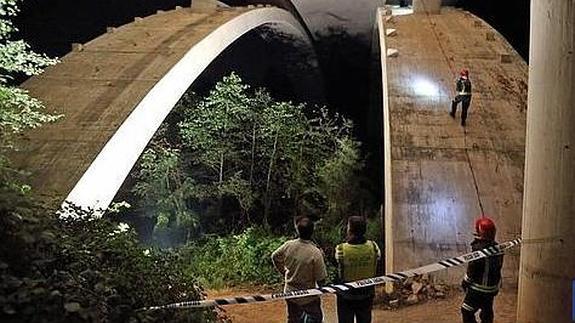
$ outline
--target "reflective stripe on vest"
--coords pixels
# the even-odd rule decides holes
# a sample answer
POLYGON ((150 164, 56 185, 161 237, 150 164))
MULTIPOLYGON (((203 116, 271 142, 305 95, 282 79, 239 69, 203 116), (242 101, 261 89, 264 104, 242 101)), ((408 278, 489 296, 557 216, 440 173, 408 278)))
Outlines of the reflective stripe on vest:
POLYGON ((339 244, 336 248, 336 252, 339 252, 342 257, 343 275, 344 275, 343 279, 347 282, 373 277, 376 273, 377 257, 377 253, 373 241, 367 241, 366 243, 357 245, 358 244, 351 244, 347 243, 339 244))
POLYGON ((468 286, 472 289, 480 292, 489 293, 497 292, 499 289, 499 285, 495 285, 491 286, 487 285, 479 284, 472 282, 470 278, 466 275, 465 274, 464 280, 468 282, 470 285, 468 286))

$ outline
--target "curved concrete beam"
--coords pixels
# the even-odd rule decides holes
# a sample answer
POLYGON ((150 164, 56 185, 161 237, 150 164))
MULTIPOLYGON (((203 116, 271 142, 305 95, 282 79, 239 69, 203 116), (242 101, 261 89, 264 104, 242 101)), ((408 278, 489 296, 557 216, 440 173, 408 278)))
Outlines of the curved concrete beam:
POLYGON ((141 154, 144 150, 158 128, 186 91, 210 63, 229 46, 247 32, 264 25, 269 25, 289 34, 294 35, 311 45, 309 38, 296 19, 288 12, 282 9, 274 8, 262 8, 246 12, 219 27, 190 49, 153 87, 139 103, 106 144, 66 198, 64 203, 70 203, 86 209, 91 209, 100 214, 103 210, 107 208, 141 154))

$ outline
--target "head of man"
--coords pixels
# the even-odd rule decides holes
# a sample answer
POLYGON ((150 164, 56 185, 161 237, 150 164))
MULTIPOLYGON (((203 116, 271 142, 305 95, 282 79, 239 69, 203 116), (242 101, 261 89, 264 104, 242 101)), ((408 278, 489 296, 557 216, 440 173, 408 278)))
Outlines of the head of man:
POLYGON ((348 240, 364 240, 365 232, 366 234, 367 224, 365 218, 361 216, 350 216, 348 219, 347 228, 347 232, 348 240))
POLYGON ((312 220, 308 217, 306 216, 300 216, 296 218, 294 222, 298 237, 304 240, 311 240, 314 230, 314 224, 312 220))

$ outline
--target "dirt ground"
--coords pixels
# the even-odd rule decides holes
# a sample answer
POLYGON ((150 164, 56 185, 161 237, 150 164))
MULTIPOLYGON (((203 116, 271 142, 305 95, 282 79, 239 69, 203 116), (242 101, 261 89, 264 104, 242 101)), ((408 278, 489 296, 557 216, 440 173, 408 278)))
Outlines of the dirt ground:
MULTIPOLYGON (((373 311, 373 322, 419 323, 461 322, 459 309, 464 293, 457 293, 440 300, 434 300, 419 304, 394 310, 388 310, 376 305, 373 311)), ((226 306, 224 308, 228 317, 235 323, 270 323, 285 322, 285 303, 281 301, 263 303, 226 306)), ((514 323, 516 311, 516 290, 503 290, 497 297, 495 303, 496 323, 514 323)), ((335 299, 335 295, 326 295, 321 298, 324 315, 324 322, 328 323, 337 322, 335 299)), ((208 292, 209 298, 254 294, 254 290, 240 289, 227 289, 208 292)))

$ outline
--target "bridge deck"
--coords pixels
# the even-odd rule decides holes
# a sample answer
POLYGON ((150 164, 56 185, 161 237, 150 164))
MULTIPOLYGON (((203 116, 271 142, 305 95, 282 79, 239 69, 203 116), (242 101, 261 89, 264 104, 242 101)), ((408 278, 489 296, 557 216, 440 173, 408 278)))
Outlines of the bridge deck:
MULTIPOLYGON (((401 270, 428 263, 467 251, 472 237, 474 220, 483 211, 494 219, 498 226, 498 240, 503 241, 520 235, 521 222, 526 112, 527 64, 497 32, 472 14, 451 8, 444 8, 441 15, 401 15, 386 23, 386 28, 397 28, 397 36, 386 37, 387 48, 399 49, 399 56, 387 58, 387 71, 389 100, 391 151, 391 180, 387 186, 392 195, 392 222, 387 232, 388 269, 401 270), (473 97, 466 128, 460 127, 459 108, 456 121, 448 115, 456 77, 460 69, 469 68, 474 88, 473 97)), ((516 284, 519 258, 516 251, 506 257, 504 275, 506 283, 516 284)), ((440 274, 442 278, 454 283, 461 279, 462 269, 453 269, 448 272, 440 274)))
POLYGON ((218 27, 247 10, 243 8, 225 9, 208 12, 197 12, 187 8, 157 14, 121 27, 97 38, 65 56, 60 64, 47 69, 44 74, 30 79, 22 86, 44 102, 49 109, 66 115, 62 121, 27 133, 20 152, 13 156, 16 165, 31 172, 30 179, 35 189, 41 193, 63 199, 86 170, 98 153, 134 108, 149 91, 192 46, 218 27))

